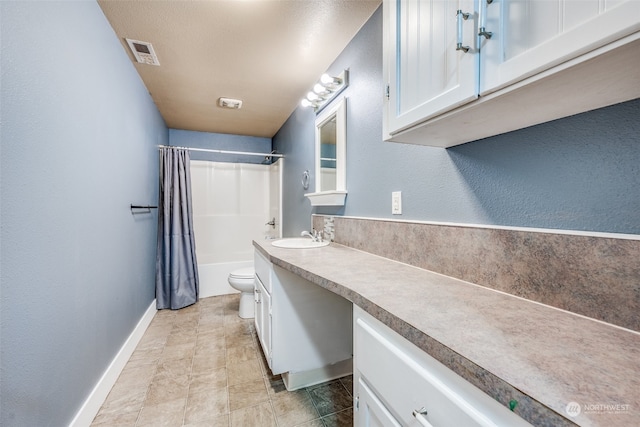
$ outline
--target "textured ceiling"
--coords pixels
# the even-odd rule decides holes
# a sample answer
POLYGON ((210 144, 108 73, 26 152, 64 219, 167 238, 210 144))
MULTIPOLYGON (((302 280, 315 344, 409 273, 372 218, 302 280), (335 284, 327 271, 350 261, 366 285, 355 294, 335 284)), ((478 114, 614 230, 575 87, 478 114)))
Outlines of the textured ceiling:
POLYGON ((199 1, 99 0, 99 4, 140 75, 169 128, 266 137, 272 137, 290 115, 307 92, 327 69, 380 4, 382 0, 221 0, 199 1), (151 42, 160 63, 160 67, 136 63, 124 38, 151 42), (216 106, 219 97, 239 98, 244 102, 241 110, 229 110, 216 106))

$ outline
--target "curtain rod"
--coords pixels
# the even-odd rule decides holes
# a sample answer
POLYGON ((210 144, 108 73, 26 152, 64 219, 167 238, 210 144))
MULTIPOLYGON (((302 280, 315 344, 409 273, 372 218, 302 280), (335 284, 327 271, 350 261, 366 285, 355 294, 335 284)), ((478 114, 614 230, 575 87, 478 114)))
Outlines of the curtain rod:
POLYGON ((248 152, 236 151, 232 151, 212 149, 203 149, 186 147, 159 145, 158 148, 168 148, 183 149, 191 151, 207 152, 211 153, 228 154, 248 155, 253 156, 273 157, 280 158, 286 157, 283 154, 265 153, 248 152))

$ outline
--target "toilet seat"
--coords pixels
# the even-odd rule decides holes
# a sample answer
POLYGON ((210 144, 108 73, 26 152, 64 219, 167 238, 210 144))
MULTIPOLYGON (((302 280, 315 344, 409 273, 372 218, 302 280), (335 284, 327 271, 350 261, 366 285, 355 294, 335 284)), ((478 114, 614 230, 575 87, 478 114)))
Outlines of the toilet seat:
POLYGON ((229 274, 229 277, 235 279, 253 279, 255 274, 255 271, 253 267, 246 267, 248 268, 244 268, 233 271, 229 274))

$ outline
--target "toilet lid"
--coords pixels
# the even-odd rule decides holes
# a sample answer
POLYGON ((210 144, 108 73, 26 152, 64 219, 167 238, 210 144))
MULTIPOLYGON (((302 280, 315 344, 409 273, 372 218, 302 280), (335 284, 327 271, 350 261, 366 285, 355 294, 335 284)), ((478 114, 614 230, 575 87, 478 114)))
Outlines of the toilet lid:
POLYGON ((253 267, 247 267, 249 268, 244 268, 232 271, 229 276, 234 278, 247 279, 252 279, 254 276, 255 272, 253 267))

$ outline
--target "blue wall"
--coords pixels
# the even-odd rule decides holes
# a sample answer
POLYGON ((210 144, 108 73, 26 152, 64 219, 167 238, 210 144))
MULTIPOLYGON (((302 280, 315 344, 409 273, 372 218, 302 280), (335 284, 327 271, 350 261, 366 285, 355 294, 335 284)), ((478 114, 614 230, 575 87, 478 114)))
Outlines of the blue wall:
MULTIPOLYGON (((447 149, 387 142, 382 142, 381 133, 383 97, 382 62, 382 15, 379 9, 329 68, 330 74, 337 74, 343 69, 350 68, 350 84, 344 93, 348 98, 347 113, 347 201, 343 209, 316 208, 316 212, 368 217, 451 222, 640 234, 640 99, 447 149), (391 191, 402 191, 403 216, 391 216, 391 191)), ((309 109, 298 108, 274 137, 274 148, 286 154, 284 204, 284 235, 292 236, 309 227, 310 204, 304 197, 299 175, 306 169, 313 170, 313 132, 315 116, 309 109)))
POLYGON ((1 426, 61 426, 69 424, 154 298, 154 275, 157 213, 133 216, 128 206, 132 203, 157 203, 158 160, 157 145, 168 143, 168 131, 148 92, 96 2, 14 2, 0 1, 2 113, 1 166, 1 277, 1 426))
MULTIPOLYGON (((170 129, 169 134, 170 145, 184 147, 210 149, 230 151, 236 151, 260 153, 270 153, 272 149, 272 142, 270 138, 224 134, 170 129)), ((208 153, 204 152, 192 151, 189 156, 193 160, 204 160, 224 162, 261 163, 265 161, 265 157, 261 156, 238 155, 234 154, 208 153)))

